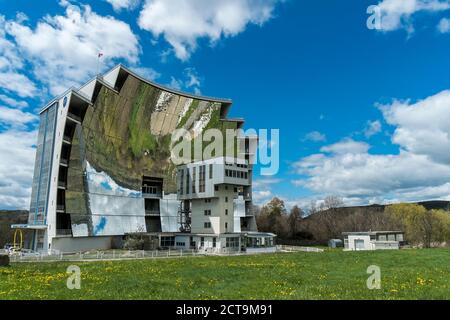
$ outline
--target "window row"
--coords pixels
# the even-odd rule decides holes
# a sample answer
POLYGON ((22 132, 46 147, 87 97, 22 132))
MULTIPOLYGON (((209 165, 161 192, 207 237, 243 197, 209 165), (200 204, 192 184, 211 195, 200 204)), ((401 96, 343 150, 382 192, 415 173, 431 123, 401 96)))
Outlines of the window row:
POLYGON ((230 170, 226 169, 225 172, 225 176, 228 177, 243 179, 248 179, 248 173, 246 172, 238 171, 234 170, 230 170))
MULTIPOLYGON (((236 164, 236 167, 241 168, 248 168, 248 165, 244 164, 236 164)), ((226 166, 230 166, 231 167, 235 165, 233 163, 229 163, 225 162, 225 163, 226 166)))
MULTIPOLYGON (((180 169, 178 173, 179 183, 180 188, 178 193, 182 194, 184 193, 188 194, 192 192, 192 194, 196 193, 197 173, 197 166, 192 168, 180 169)), ((206 165, 202 165, 198 167, 199 175, 199 180, 198 178, 199 186, 199 192, 203 194, 206 190, 206 165)), ((211 163, 209 166, 209 179, 213 179, 213 166, 211 163)))

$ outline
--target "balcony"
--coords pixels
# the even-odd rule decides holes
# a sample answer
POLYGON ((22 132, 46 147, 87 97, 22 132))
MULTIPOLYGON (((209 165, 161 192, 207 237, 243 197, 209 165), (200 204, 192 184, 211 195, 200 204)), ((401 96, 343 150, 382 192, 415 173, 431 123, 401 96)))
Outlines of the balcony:
POLYGON ((160 216, 160 210, 156 210, 146 209, 145 212, 145 216, 151 217, 155 217, 160 216))
POLYGON ((142 193, 144 198, 162 198, 162 194, 161 189, 153 186, 143 186, 142 189, 142 193))
POLYGON ((60 161, 60 165, 65 166, 67 167, 68 165, 68 160, 64 158, 61 158, 60 161))
POLYGON ((62 181, 58 181, 58 188, 61 189, 66 189, 66 182, 62 181))
POLYGON ((78 116, 72 113, 68 112, 67 115, 67 119, 68 119, 76 123, 81 124, 81 117, 78 116))
POLYGON ((72 230, 70 229, 57 229, 56 231, 56 235, 59 236, 72 236, 72 230))
POLYGON ((64 212, 65 210, 65 206, 63 205, 57 205, 56 207, 56 211, 59 212, 64 212))
POLYGON ((67 144, 71 144, 71 138, 69 136, 65 135, 63 137, 63 143, 67 144))

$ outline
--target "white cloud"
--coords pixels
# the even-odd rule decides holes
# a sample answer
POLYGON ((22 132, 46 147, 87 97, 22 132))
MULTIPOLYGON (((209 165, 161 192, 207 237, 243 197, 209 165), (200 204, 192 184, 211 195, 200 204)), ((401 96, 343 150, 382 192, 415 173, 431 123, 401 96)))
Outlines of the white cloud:
POLYGON ((274 197, 273 193, 269 190, 256 190, 252 192, 252 199, 255 205, 260 205, 260 206, 265 204, 269 201, 274 197))
POLYGON ((89 6, 77 6, 66 3, 65 15, 47 16, 33 28, 19 21, 6 21, 6 31, 14 40, 16 46, 32 64, 35 77, 50 87, 51 94, 58 95, 72 86, 76 86, 95 74, 97 70, 97 54, 102 51, 103 55, 101 66, 109 66, 119 60, 123 60, 133 65, 137 63, 140 52, 140 48, 137 37, 132 31, 128 24, 109 16, 101 16, 92 11, 89 6))
POLYGON ((0 71, 0 88, 9 92, 15 93, 22 97, 33 97, 36 91, 36 87, 32 81, 24 75, 15 71, 6 71, 4 72, 0 71))
POLYGON ((166 84, 171 88, 177 90, 181 90, 190 91, 200 96, 201 92, 200 88, 202 84, 201 78, 198 74, 195 68, 189 67, 191 68, 185 68, 183 72, 182 78, 176 78, 172 76, 170 83, 166 84))
POLYGON ((28 132, 21 130, 12 129, 0 133, 0 153, 2 156, 0 163, 0 207, 10 209, 29 209, 30 196, 35 156, 35 150, 34 146, 37 139, 37 131, 28 132))
POLYGON ((24 108, 28 106, 28 104, 26 101, 22 100, 17 100, 5 95, 0 94, 0 101, 2 101, 9 106, 14 107, 20 108, 24 108))
POLYGON ((380 132, 381 132, 382 126, 380 121, 376 120, 377 121, 368 121, 365 129, 364 130, 364 134, 366 138, 369 138, 375 135, 380 132))
POLYGON ((412 19, 413 15, 422 12, 438 12, 450 9, 450 1, 446 0, 383 0, 378 6, 381 12, 381 30, 386 31, 391 31, 404 28, 410 32, 413 32, 412 19))
POLYGON ((188 1, 182 0, 146 0, 138 21, 139 26, 143 29, 149 31, 156 37, 163 35, 167 42, 172 46, 177 57, 182 60, 187 60, 196 48, 198 39, 203 38, 209 39, 213 43, 217 41, 222 37, 231 37, 243 32, 248 24, 262 25, 272 17, 273 11, 278 0, 192 0, 188 1))
POLYGON ((22 97, 32 97, 36 92, 36 88, 34 83, 19 70, 24 67, 24 62, 14 43, 6 39, 6 32, 5 34, 6 22, 4 16, 0 15, 0 87, 2 91, 14 93, 22 97))
POLYGON ((369 144, 348 139, 322 148, 321 152, 301 159, 293 165, 297 173, 307 177, 291 181, 294 185, 309 189, 319 195, 336 194, 345 198, 348 203, 361 204, 400 201, 411 201, 429 199, 450 199, 450 156, 448 152, 450 148, 450 91, 444 91, 415 103, 394 101, 391 105, 379 106, 387 123, 396 127, 391 141, 400 147, 400 154, 369 154, 369 144))
POLYGON ((450 31, 450 19, 444 18, 442 19, 441 19, 439 23, 437 29, 438 27, 439 32, 444 33, 449 33, 450 31))
POLYGON ((351 139, 345 139, 335 144, 334 144, 322 147, 321 152, 331 153, 338 154, 358 154, 367 152, 369 148, 369 147, 368 143, 355 141, 351 139))
POLYGON ((392 139, 394 143, 399 145, 406 150, 413 153, 425 155, 435 161, 450 165, 450 131, 450 91, 444 91, 415 103, 395 101, 390 105, 386 106, 380 106, 387 123, 396 126, 392 139))
POLYGON ((0 124, 5 126, 18 127, 22 127, 26 124, 32 122, 37 121, 38 117, 36 115, 26 112, 17 109, 0 106, 0 124))
POLYGON ((161 75, 161 74, 152 68, 140 67, 131 67, 131 70, 135 72, 139 75, 143 77, 148 80, 154 81, 160 77, 161 75))
POLYGON ((253 194, 253 202, 257 205, 264 205, 274 197, 276 192, 272 190, 275 186, 284 180, 277 178, 270 177, 272 178, 259 178, 254 180, 252 185, 253 187, 252 196, 253 194))
POLYGON ((139 4, 140 2, 140 0, 104 0, 106 1, 112 5, 114 10, 117 11, 121 11, 122 9, 131 10, 135 9, 139 4))
POLYGON ((303 141, 324 142, 325 140, 326 142, 326 135, 321 133, 317 131, 313 131, 308 133, 304 136, 303 141))

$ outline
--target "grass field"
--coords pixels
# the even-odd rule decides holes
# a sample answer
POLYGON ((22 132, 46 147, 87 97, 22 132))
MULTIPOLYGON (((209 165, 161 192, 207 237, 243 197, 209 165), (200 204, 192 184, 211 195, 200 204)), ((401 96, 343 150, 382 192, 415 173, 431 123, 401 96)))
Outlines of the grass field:
POLYGON ((416 249, 395 251, 345 252, 338 250, 328 250, 323 253, 282 253, 251 256, 217 257, 200 257, 146 260, 89 262, 83 263, 66 262, 54 263, 16 263, 9 267, 0 267, 0 299, 450 299, 450 249, 416 249), (66 286, 67 275, 66 270, 70 264, 77 264, 81 269, 81 290, 69 290, 66 286), (381 269, 381 290, 367 290, 366 281, 369 276, 366 271, 369 265, 378 265, 381 269))

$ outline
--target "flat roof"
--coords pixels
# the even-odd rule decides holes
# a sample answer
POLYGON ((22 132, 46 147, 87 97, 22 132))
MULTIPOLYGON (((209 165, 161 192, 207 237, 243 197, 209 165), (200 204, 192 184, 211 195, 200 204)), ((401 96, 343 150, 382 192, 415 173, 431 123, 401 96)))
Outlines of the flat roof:
POLYGON ((110 71, 118 67, 122 68, 124 70, 135 77, 151 85, 168 92, 187 97, 200 100, 205 100, 213 102, 217 102, 231 104, 233 100, 226 98, 219 98, 193 94, 185 92, 180 90, 174 89, 164 85, 159 84, 144 77, 140 75, 132 70, 121 64, 119 64, 110 70, 110 71))
POLYGON ((47 225, 42 225, 24 224, 12 224, 11 227, 11 229, 29 229, 40 230, 47 229, 47 225))
POLYGON ((386 234, 402 234, 405 232, 403 231, 365 231, 361 232, 342 232, 342 235, 369 235, 386 234))

